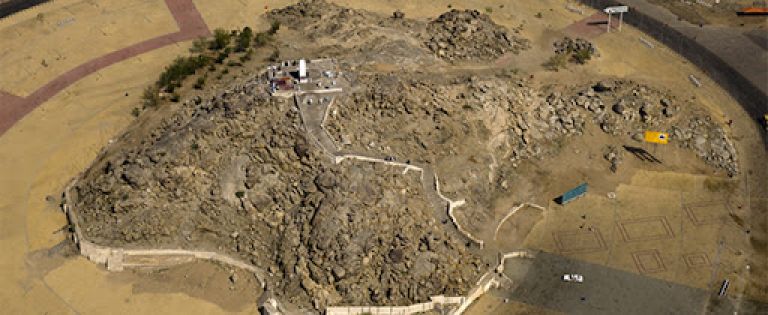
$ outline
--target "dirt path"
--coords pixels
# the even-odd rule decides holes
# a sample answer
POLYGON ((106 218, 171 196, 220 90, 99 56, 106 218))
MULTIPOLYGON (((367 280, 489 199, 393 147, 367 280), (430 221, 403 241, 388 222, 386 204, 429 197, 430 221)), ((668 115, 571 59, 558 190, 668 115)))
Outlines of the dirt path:
POLYGON ((109 53, 91 60, 72 69, 50 81, 25 98, 0 91, 0 136, 4 133, 27 114, 46 101, 64 89, 82 78, 118 62, 172 44, 196 38, 196 37, 208 35, 210 31, 191 0, 165 0, 166 5, 173 16, 179 28, 177 32, 156 37, 109 53))

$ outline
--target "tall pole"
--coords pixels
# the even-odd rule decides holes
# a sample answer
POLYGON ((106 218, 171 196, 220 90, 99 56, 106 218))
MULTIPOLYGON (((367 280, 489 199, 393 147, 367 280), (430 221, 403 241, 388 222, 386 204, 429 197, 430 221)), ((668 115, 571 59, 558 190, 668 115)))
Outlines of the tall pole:
POLYGON ((622 24, 623 20, 623 12, 621 12, 620 14, 619 29, 618 27, 619 31, 621 31, 622 24))
POLYGON ((607 28, 607 32, 610 32, 611 17, 611 13, 608 13, 608 19, 607 28))

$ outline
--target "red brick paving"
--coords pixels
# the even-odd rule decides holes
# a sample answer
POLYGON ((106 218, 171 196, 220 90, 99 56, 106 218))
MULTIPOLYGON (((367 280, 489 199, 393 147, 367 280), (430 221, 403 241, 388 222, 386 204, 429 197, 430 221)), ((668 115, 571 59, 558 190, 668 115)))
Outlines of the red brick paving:
POLYGON ((165 0, 166 5, 176 21, 179 28, 178 32, 160 36, 111 52, 82 64, 53 79, 26 97, 17 96, 0 90, 0 136, 8 130, 19 120, 34 109, 70 85, 86 76, 120 61, 175 43, 211 34, 207 26, 191 0, 165 0))
MULTIPOLYGON (((598 12, 594 14, 566 27, 563 31, 570 36, 588 39, 594 38, 606 32, 607 30, 607 25, 608 15, 602 12, 598 12)), ((619 15, 616 14, 611 17, 611 21, 612 31, 618 31, 619 21, 619 15)))

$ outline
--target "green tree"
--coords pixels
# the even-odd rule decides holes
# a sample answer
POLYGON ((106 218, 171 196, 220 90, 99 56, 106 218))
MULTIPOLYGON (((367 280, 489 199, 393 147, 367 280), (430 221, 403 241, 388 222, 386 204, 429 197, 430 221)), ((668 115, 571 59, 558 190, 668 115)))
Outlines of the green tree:
POLYGON ((162 88, 171 93, 175 87, 179 87, 181 83, 186 77, 195 73, 195 71, 208 65, 211 58, 204 55, 196 55, 198 56, 184 57, 177 57, 165 70, 160 76, 156 84, 158 87, 162 88))
POLYGON ((214 36, 213 40, 210 45, 210 49, 215 50, 219 50, 223 49, 229 45, 231 38, 231 34, 225 30, 220 28, 214 29, 214 36))
POLYGON ((243 29, 238 35, 236 51, 240 52, 244 52, 245 51, 250 47, 251 42, 253 38, 253 33, 250 27, 247 26, 243 28, 243 29))

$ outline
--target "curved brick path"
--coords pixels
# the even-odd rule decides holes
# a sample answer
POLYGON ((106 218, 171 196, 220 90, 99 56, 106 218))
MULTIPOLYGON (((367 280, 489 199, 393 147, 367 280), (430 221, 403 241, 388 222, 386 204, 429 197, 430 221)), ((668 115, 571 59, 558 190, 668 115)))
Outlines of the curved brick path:
POLYGON ((4 133, 18 121, 34 109, 70 85, 86 76, 120 61, 175 43, 211 34, 207 26, 191 0, 165 0, 166 5, 173 16, 179 28, 178 32, 163 35, 111 52, 82 64, 58 76, 26 97, 21 97, 0 91, 0 136, 4 133))

